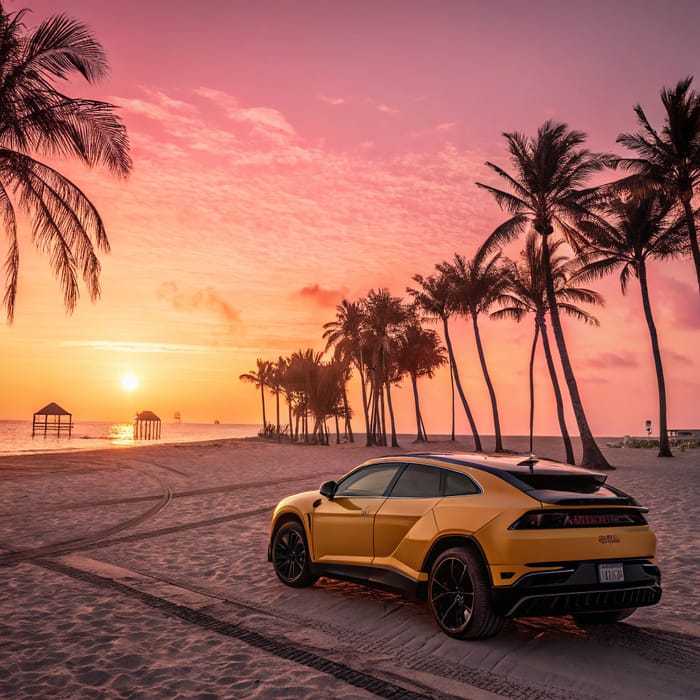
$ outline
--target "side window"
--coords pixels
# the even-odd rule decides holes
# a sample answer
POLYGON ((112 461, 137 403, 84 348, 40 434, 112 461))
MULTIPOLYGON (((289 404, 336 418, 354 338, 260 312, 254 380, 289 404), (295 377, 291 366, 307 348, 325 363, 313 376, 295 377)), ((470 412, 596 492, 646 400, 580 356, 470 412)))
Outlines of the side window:
POLYGON ((349 476, 340 483, 336 492, 335 497, 370 496, 383 496, 401 464, 380 464, 369 466, 355 472, 349 476))
POLYGON ((466 495, 480 493, 480 490, 476 483, 469 477, 463 474, 454 471, 444 470, 445 485, 444 494, 446 496, 466 495))
POLYGON ((426 465, 412 464, 408 464, 406 468, 400 476, 391 492, 390 497, 395 498, 434 498, 440 496, 440 469, 426 465))

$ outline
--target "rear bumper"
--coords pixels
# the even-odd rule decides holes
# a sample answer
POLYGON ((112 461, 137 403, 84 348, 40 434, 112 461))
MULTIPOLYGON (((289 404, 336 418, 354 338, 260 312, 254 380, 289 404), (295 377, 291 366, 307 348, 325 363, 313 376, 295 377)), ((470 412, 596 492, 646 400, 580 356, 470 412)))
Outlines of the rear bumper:
POLYGON ((655 604, 661 599, 660 571, 656 565, 646 560, 624 560, 624 581, 612 583, 600 583, 598 579, 598 562, 563 562, 559 571, 531 572, 511 587, 494 587, 493 592, 493 606, 497 613, 507 617, 554 616, 582 612, 608 611, 647 606, 655 604))

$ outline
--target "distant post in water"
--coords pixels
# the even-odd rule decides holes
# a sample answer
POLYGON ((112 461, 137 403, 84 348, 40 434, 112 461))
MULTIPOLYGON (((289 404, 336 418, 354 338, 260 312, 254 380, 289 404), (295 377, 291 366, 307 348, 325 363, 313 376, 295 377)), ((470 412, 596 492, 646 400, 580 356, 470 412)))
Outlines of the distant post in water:
POLYGON ((161 419, 151 411, 142 411, 135 416, 134 421, 133 440, 158 440, 161 436, 161 419))

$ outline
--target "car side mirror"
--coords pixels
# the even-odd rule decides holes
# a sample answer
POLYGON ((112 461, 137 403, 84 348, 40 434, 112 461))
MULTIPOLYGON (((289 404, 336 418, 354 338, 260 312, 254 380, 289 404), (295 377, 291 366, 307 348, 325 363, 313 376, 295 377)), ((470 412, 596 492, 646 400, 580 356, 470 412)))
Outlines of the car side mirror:
POLYGON ((321 485, 319 490, 321 495, 329 499, 329 500, 333 500, 334 495, 338 484, 334 481, 327 481, 321 485))

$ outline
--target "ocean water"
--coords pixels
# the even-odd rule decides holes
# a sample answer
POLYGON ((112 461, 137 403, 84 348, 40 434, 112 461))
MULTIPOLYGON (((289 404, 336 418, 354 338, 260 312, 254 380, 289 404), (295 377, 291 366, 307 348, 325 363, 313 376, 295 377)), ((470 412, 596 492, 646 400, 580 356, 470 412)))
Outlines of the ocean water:
POLYGON ((161 438, 157 440, 133 440, 133 425, 129 423, 118 423, 81 421, 75 419, 71 438, 63 430, 60 437, 55 434, 38 434, 32 437, 32 420, 0 420, 0 455, 12 455, 51 452, 65 452, 84 449, 122 448, 139 445, 204 441, 216 439, 256 437, 260 426, 253 424, 233 424, 161 423, 161 438))

